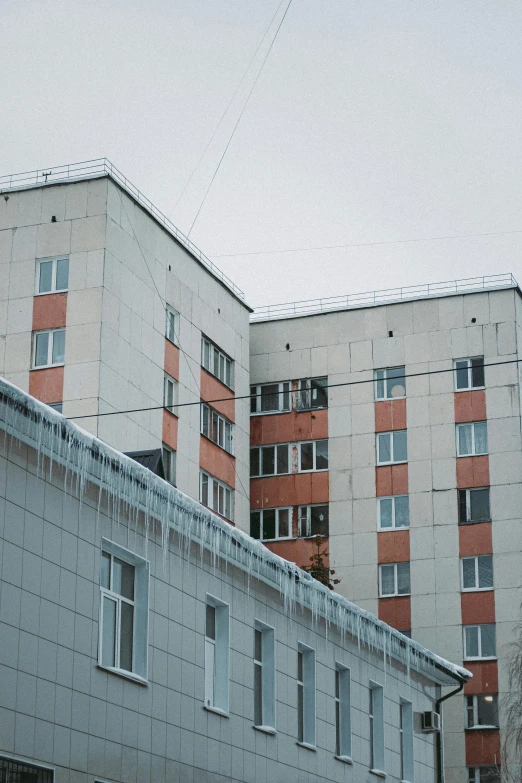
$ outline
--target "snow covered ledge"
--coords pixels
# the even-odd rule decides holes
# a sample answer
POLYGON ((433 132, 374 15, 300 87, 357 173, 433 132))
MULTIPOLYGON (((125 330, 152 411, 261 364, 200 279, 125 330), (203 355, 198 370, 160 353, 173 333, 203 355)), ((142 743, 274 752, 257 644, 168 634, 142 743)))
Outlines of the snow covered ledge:
POLYGON ((336 627, 342 635, 349 634, 356 638, 359 644, 383 655, 384 661, 393 659, 443 685, 466 681, 472 676, 469 671, 436 655, 313 579, 294 564, 270 552, 263 544, 225 522, 198 503, 135 461, 112 448, 4 379, 0 379, 0 430, 32 447, 37 452, 40 468, 43 456, 49 458, 51 471, 53 464, 63 466, 81 500, 88 482, 99 486, 100 500, 104 493, 115 517, 124 512, 137 521, 139 515, 143 515, 147 535, 151 525, 157 523, 161 526, 164 551, 166 556, 171 530, 178 534, 180 544, 187 552, 193 542, 209 552, 213 562, 228 562, 246 572, 249 578, 259 579, 279 592, 287 612, 295 612, 297 608, 310 610, 314 621, 325 620, 327 625, 336 627))

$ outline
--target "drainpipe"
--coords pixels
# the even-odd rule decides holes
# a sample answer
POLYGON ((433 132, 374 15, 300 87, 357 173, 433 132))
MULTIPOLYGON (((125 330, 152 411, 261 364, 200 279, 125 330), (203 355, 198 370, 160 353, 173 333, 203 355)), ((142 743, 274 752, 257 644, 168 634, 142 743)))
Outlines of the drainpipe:
POLYGON ((443 721, 441 705, 444 701, 459 693, 463 690, 466 680, 458 678, 459 687, 446 695, 438 699, 435 704, 436 708, 436 712, 440 714, 440 730, 437 735, 437 760, 438 764, 437 777, 437 783, 444 783, 444 757, 443 738, 442 734, 443 730, 443 721))

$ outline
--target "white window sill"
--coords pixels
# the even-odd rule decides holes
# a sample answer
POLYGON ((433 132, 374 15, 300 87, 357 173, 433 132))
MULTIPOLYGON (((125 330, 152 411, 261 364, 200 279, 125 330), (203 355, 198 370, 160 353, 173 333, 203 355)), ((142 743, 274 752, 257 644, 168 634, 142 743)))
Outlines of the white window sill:
POLYGON ((203 705, 203 707, 206 711, 214 713, 219 715, 222 717, 230 718, 230 713, 217 707, 210 706, 206 705, 203 705))
POLYGON ((53 294, 62 293, 68 293, 68 289, 58 289, 60 290, 55 290, 44 292, 37 292, 33 295, 35 296, 45 296, 53 294))
POLYGON ((483 390, 487 387, 484 386, 479 386, 475 387, 463 388, 455 389, 455 393, 466 392, 472 391, 483 390))
POLYGON ((269 726, 259 725, 253 725, 253 729, 270 735, 276 735, 278 731, 274 728, 269 726))
POLYGON ((297 741, 299 742, 296 742, 297 745, 311 751, 316 752, 317 752, 317 747, 308 743, 297 741))
POLYGON ((52 364, 44 365, 34 366, 30 369, 33 371, 35 370, 50 369, 48 368, 62 367, 65 365, 65 361, 61 363, 52 364))
POLYGON ((490 452, 485 452, 483 453, 479 453, 461 454, 457 454, 456 457, 457 459, 461 458, 465 458, 483 456, 488 456, 490 452))
POLYGON ((491 592, 494 590, 494 586, 489 586, 491 587, 477 588, 462 588, 461 591, 463 593, 486 592, 491 592))
POLYGON ((375 398, 375 402, 387 402, 395 400, 404 399, 406 399, 406 395, 402 395, 404 396, 396 397, 391 397, 375 398))
POLYGON ((322 405, 324 406, 306 407, 296 407, 296 412, 312 412, 318 410, 323 410, 328 409, 328 405, 322 405))
POLYGON ((301 470, 297 471, 297 474, 307 474, 323 472, 328 472, 329 468, 323 468, 325 469, 320 469, 312 470, 314 469, 308 470, 301 470))
POLYGON ((298 540, 291 537, 287 537, 285 538, 265 539, 257 539, 259 540, 263 543, 273 543, 283 541, 287 541, 298 540))
POLYGON ((379 595, 379 598, 382 599, 400 597, 409 597, 411 596, 411 592, 409 593, 393 594, 379 595))
POLYGON ((375 769, 369 769, 370 773, 375 775, 384 779, 387 777, 387 773, 381 770, 375 769))
POLYGON ((335 755, 335 759, 348 764, 352 765, 353 761, 351 757, 349 756, 339 755, 335 755))
POLYGON ((383 462, 377 463, 377 467, 389 466, 403 464, 408 464, 408 460, 402 460, 404 461, 390 462, 383 462))
POLYGON ((291 409, 285 409, 281 410, 267 411, 251 412, 250 415, 251 417, 258 416, 274 415, 275 414, 289 413, 291 409))
POLYGON ((389 527, 386 528, 378 527, 378 532, 394 532, 402 530, 409 530, 411 526, 407 525, 409 526, 389 527))
POLYGON ((472 662, 476 661, 480 662, 481 661, 495 661, 497 660, 497 656, 492 656, 488 657, 464 657, 464 661, 472 662))
POLYGON ((140 685, 144 686, 148 686, 148 680, 134 673, 119 669, 110 667, 104 666, 98 663, 97 666, 99 669, 115 675, 132 681, 140 685))
POLYGON ((465 731, 470 731, 491 730, 499 730, 499 726, 497 725, 476 725, 478 726, 465 727, 465 731))

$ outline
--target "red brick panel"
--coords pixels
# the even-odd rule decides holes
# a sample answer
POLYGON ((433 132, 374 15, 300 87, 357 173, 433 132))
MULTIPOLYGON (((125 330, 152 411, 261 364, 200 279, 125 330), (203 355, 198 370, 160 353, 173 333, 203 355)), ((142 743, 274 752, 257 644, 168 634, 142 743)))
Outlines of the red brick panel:
POLYGON ((66 325, 67 293, 57 293, 43 296, 35 296, 33 302, 33 320, 32 327, 33 331, 63 327, 66 325))
POLYGON ((376 468, 376 492, 377 496, 387 496, 399 494, 408 494, 408 464, 400 464, 398 465, 380 466, 376 468))
POLYGON ((463 525, 459 526, 459 552, 461 557, 489 554, 493 554, 492 541, 492 527, 491 522, 484 522, 471 525, 463 525))
MULTIPOLYGON (((384 563, 407 562, 410 560, 410 549, 409 530, 392 530, 394 531, 379 532, 377 540, 378 542, 378 563, 384 563)), ((400 626, 406 628, 411 626, 400 626)))
POLYGON ((179 374, 180 352, 178 347, 165 338, 165 343, 164 366, 165 372, 173 378, 179 381, 179 374))
POLYGON ((255 509, 325 503, 329 502, 329 489, 328 472, 320 472, 316 473, 304 473, 253 479, 250 486, 251 508, 255 509))
POLYGON ((457 467, 457 488, 463 488, 482 487, 489 486, 490 482, 489 469, 489 458, 487 454, 482 456, 462 457, 456 459, 457 467))
POLYGON ((486 730, 479 730, 467 731, 465 735, 466 755, 466 766, 492 765, 500 765, 500 734, 498 729, 486 730))
POLYGON ((34 397, 46 403, 61 402, 63 398, 64 366, 56 367, 30 371, 29 377, 29 393, 34 397))
POLYGON ((406 428, 406 399, 392 400, 380 401, 375 403, 375 432, 381 432, 396 430, 402 430, 406 428))
POLYGON ((462 423, 486 420, 486 399, 484 390, 479 390, 475 391, 468 391, 455 393, 454 397, 455 419, 455 423, 462 423))
POLYGON ((231 455, 204 436, 200 436, 200 465, 202 469, 224 482, 230 486, 235 488, 235 458, 231 455))
POLYGON ((498 693, 498 665, 496 661, 471 662, 467 661, 464 666, 473 674, 473 678, 464 686, 464 692, 466 695, 477 694, 498 693))
POLYGON ((379 618, 397 630, 403 630, 411 628, 411 603, 410 596, 396 596, 398 597, 380 598, 378 604, 378 614, 379 618))
POLYGON ((311 411, 295 411, 279 414, 270 414, 251 417, 251 445, 267 445, 279 443, 302 441, 328 438, 328 409, 323 409, 311 411))
MULTIPOLYGON (((287 560, 295 563, 300 567, 310 565, 310 557, 317 553, 317 547, 315 539, 292 539, 282 541, 268 542, 264 545, 271 551, 287 560)), ((328 541, 327 539, 323 541, 321 551, 328 548, 328 541)), ((329 566, 329 558, 327 555, 324 559, 325 565, 329 566)))
POLYGON ((476 624, 495 623, 495 609, 494 592, 492 590, 481 592, 466 592, 461 594, 462 624, 467 625, 476 624))
POLYGON ((164 443, 172 449, 177 450, 178 417, 164 409, 163 412, 162 439, 164 443))
POLYGON ((229 419, 231 421, 235 421, 234 392, 224 385, 215 377, 202 368, 201 370, 200 391, 201 399, 211 402, 213 408, 229 419), (212 402, 214 400, 224 400, 224 402, 212 402))

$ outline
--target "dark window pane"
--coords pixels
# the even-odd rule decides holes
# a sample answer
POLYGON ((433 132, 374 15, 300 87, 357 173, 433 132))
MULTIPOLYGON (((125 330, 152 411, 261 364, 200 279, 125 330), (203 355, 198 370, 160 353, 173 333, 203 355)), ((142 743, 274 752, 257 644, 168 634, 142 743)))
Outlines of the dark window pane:
POLYGON ((478 556, 478 569, 479 587, 484 588, 493 587, 493 564, 491 555, 478 556))
POLYGON ((470 490, 470 496, 471 512, 470 516, 472 522, 481 521, 490 521, 489 489, 479 489, 477 490, 470 490))
POLYGON ((475 558, 465 558, 462 562, 463 588, 466 589, 472 589, 476 587, 476 579, 475 562, 475 558))
POLYGON ((265 385, 261 387, 261 411, 275 411, 279 410, 279 384, 272 384, 270 385, 265 385))
POLYGON ((307 443, 302 443, 300 447, 301 470, 304 471, 313 469, 313 442, 307 443))
POLYGON ((496 631, 495 624, 487 624, 481 626, 481 635, 482 649, 481 651, 482 657, 492 657, 496 655, 496 631))
POLYGON ((57 261, 56 272, 56 290, 66 290, 68 287, 69 265, 69 259, 61 259, 57 261))
POLYGON ((255 476, 259 476, 259 448, 252 448, 250 451, 250 476, 254 477, 255 476))
POLYGON ((263 540, 268 540, 276 538, 276 513, 274 509, 270 510, 265 510, 263 513, 263 540))
POLYGON ((113 563, 113 581, 112 590, 130 600, 134 600, 134 566, 121 560, 114 558, 113 563))
POLYGON ((128 671, 132 671, 133 651, 133 619, 134 607, 126 602, 121 602, 121 618, 120 641, 120 668, 128 671))
POLYGON ((459 516, 459 522, 467 522, 466 499, 466 490, 458 490, 459 516))
POLYGON ((403 367, 387 369, 387 398, 405 397, 406 393, 406 389, 405 368, 403 367))
POLYGON ((498 724, 497 703, 497 699, 496 695, 478 695, 477 697, 478 725, 497 726, 498 724))
POLYGON ((329 536, 329 526, 328 505, 324 505, 320 506, 311 506, 311 535, 329 536))
POLYGON ((256 663, 254 666, 254 724, 257 726, 261 726, 263 722, 262 719, 262 667, 256 663))
POLYGON ((260 539, 260 512, 251 512, 250 517, 250 528, 251 530, 250 534, 252 538, 256 539, 260 539))
POLYGON ((52 287, 52 260, 47 262, 41 262, 39 272, 39 293, 46 293, 51 291, 52 287))
POLYGON ((262 475, 273 475, 275 471, 275 449, 272 445, 272 447, 266 447, 262 448, 262 475))
POLYGON ((408 495, 395 496, 395 525, 397 528, 402 527, 409 527, 409 500, 408 495))
POLYGON ((326 440, 316 441, 316 470, 323 470, 328 469, 328 441, 326 440))
POLYGON ((277 446, 277 474, 285 474, 289 472, 288 457, 288 445, 277 446))
POLYGON ((410 566, 409 562, 397 563, 397 591, 399 595, 405 595, 410 593, 410 566))
POLYGON ((471 359, 472 377, 472 386, 477 387, 484 386, 484 358, 482 357, 471 359))
POLYGON ((256 413, 257 411, 257 402, 256 387, 252 385, 251 390, 251 413, 256 413))
POLYGON ((467 389, 469 385, 468 382, 468 363, 467 359, 462 361, 456 361, 456 389, 467 389))
POLYGON ((279 514, 278 537, 282 538, 290 536, 289 519, 289 513, 288 509, 280 509, 279 514))
POLYGON ((255 629, 255 643, 254 658, 258 661, 262 661, 262 633, 259 629, 255 629))
POLYGON ((216 637, 215 630, 215 607, 209 604, 206 604, 206 637, 214 641, 216 637))
POLYGON ((311 408, 327 407, 328 400, 326 387, 327 385, 327 378, 311 379, 311 408))
POLYGON ((397 431, 393 433, 393 462, 406 461, 407 459, 407 434, 405 430, 401 431, 397 431))

